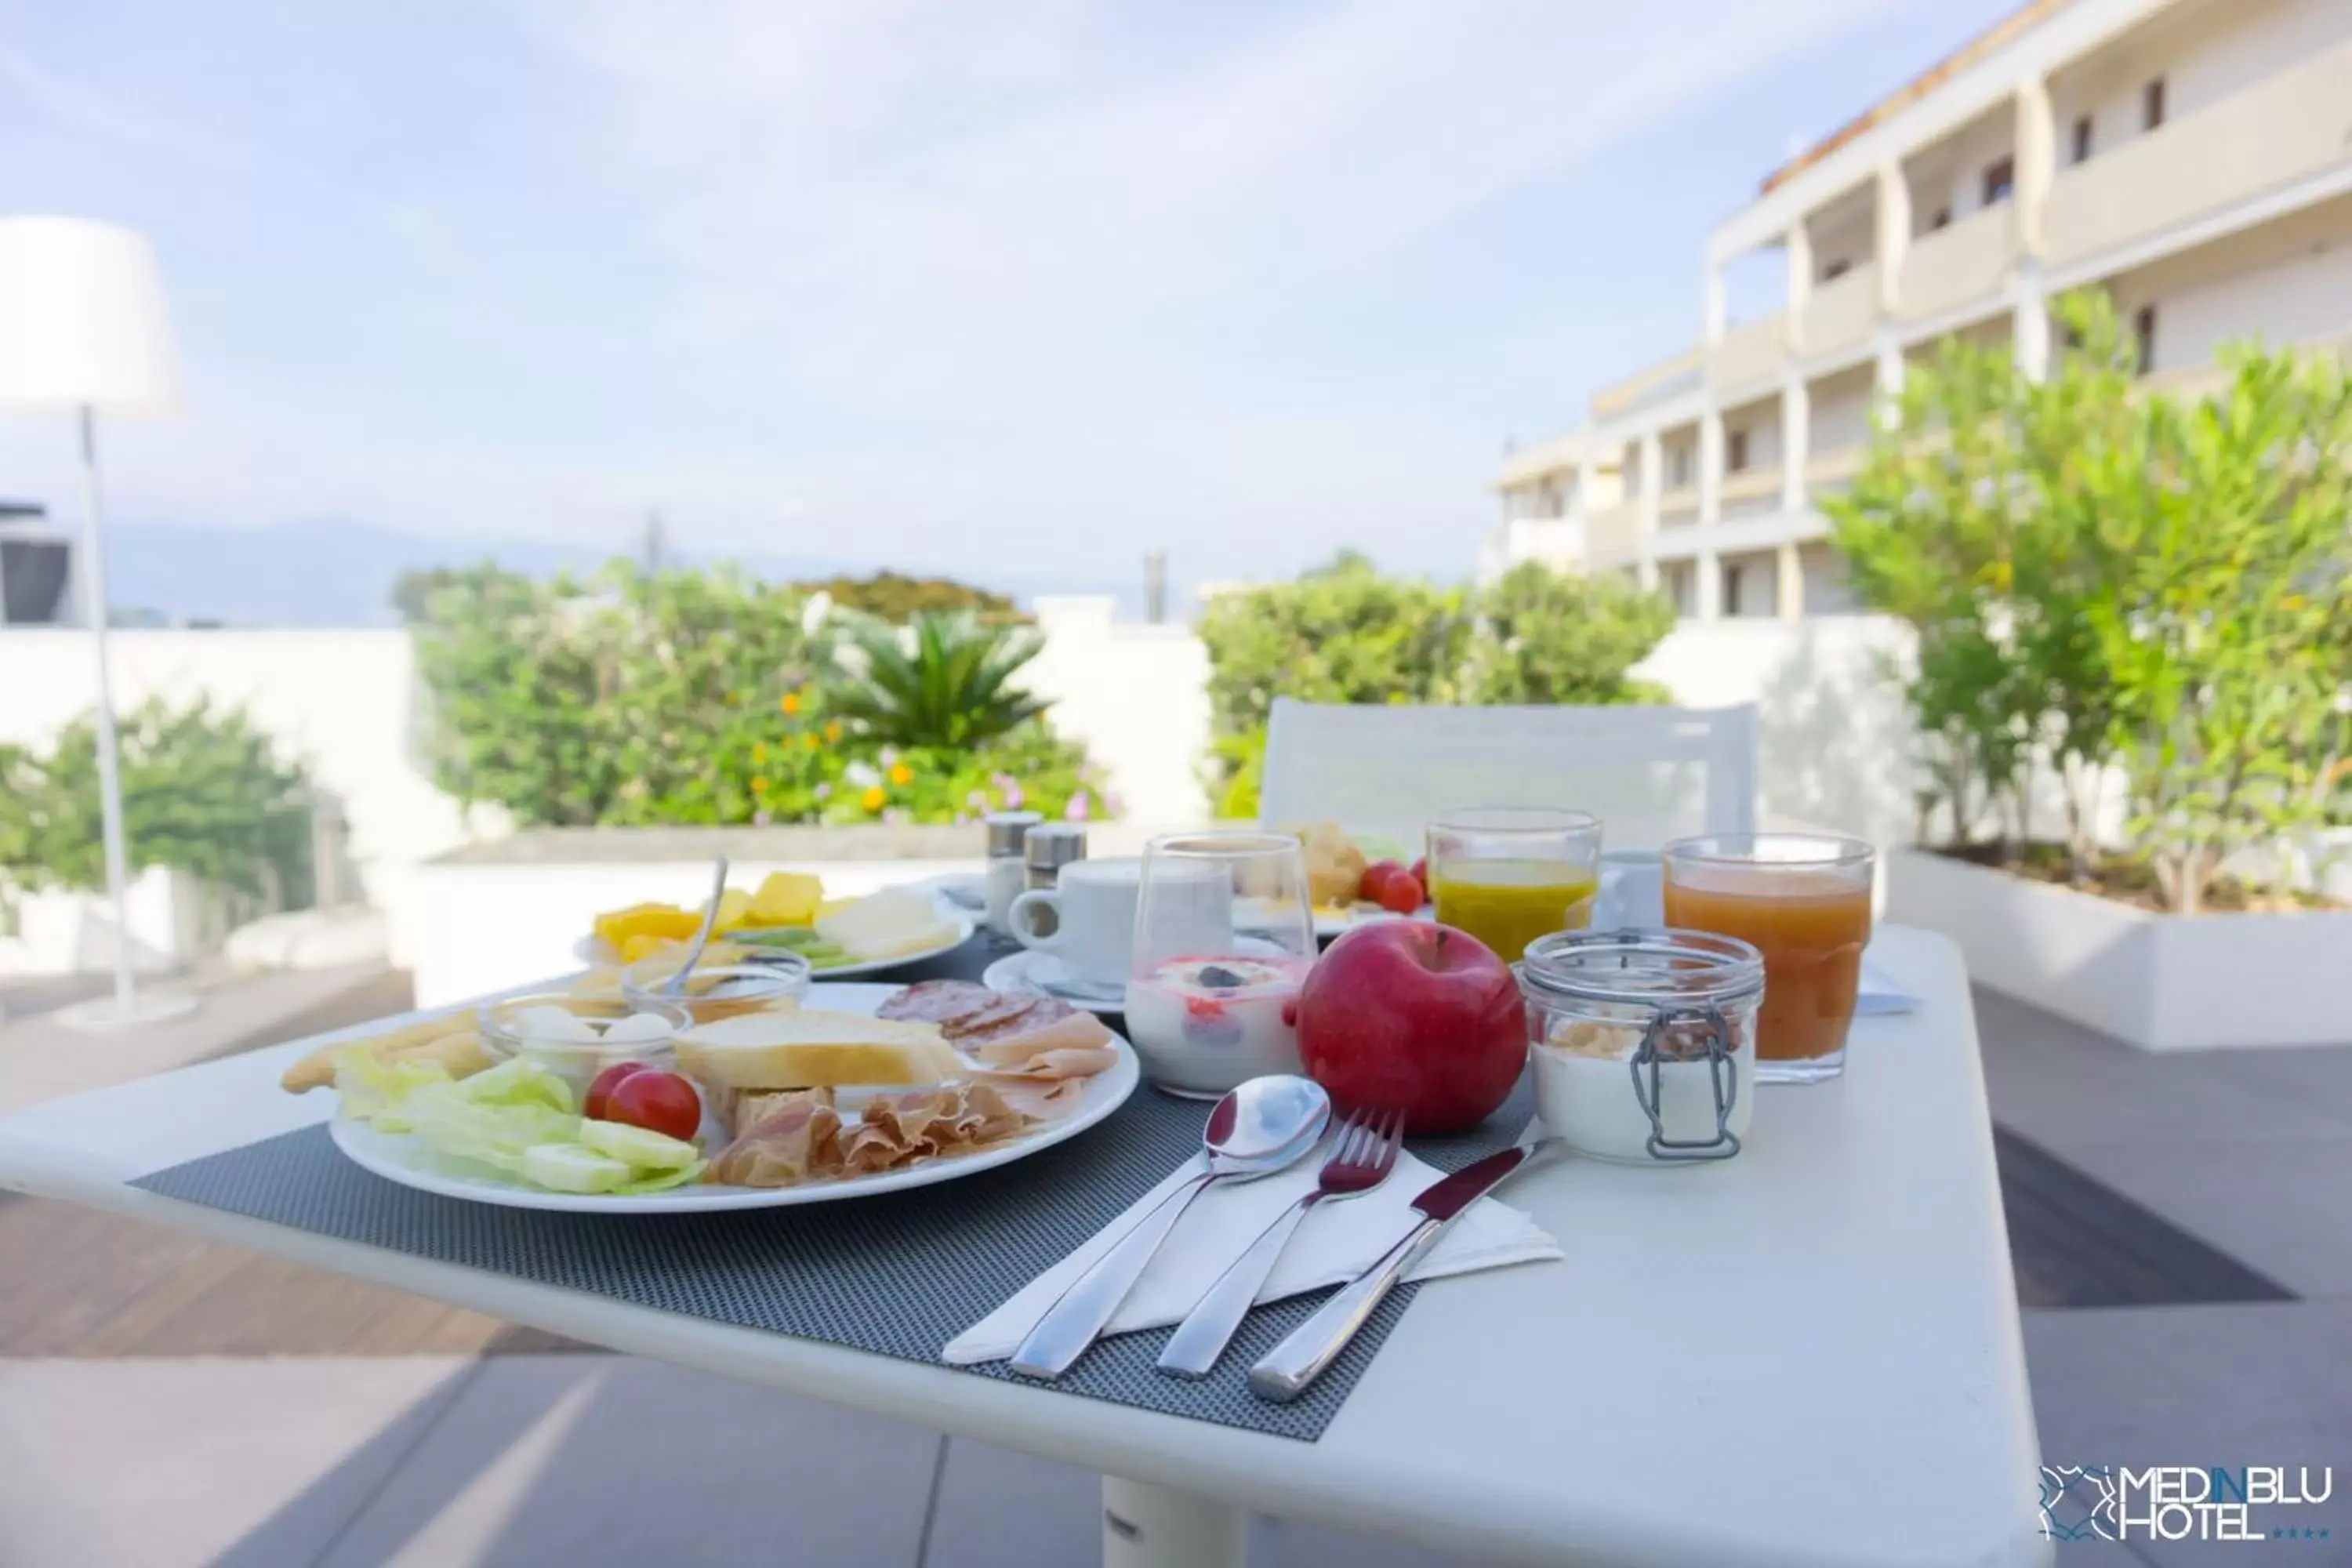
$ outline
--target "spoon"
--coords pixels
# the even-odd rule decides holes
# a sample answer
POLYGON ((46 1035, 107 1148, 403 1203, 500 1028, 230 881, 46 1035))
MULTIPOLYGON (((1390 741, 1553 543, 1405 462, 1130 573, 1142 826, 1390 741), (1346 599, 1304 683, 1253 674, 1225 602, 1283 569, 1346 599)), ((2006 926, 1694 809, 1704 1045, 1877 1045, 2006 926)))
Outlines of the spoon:
POLYGON ((661 989, 660 994, 672 998, 682 997, 689 973, 700 959, 712 934, 725 890, 729 867, 727 859, 722 856, 716 859, 712 891, 703 919, 682 963, 661 989))
POLYGON ((1275 1173, 1294 1163, 1318 1142, 1330 1115, 1330 1101, 1321 1087, 1299 1076, 1269 1076, 1246 1080, 1217 1101, 1203 1130, 1203 1149, 1194 1171, 1072 1283, 1040 1319, 1011 1359, 1013 1369, 1027 1376, 1055 1379, 1073 1365, 1105 1328, 1194 1197, 1220 1181, 1245 1181, 1275 1173))

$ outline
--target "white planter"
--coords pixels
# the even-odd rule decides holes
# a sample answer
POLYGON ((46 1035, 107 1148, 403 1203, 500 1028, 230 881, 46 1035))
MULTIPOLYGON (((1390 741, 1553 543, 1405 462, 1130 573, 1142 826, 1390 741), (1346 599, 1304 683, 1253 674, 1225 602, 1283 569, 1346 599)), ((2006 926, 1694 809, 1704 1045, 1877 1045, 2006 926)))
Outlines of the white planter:
POLYGON ((2161 914, 1913 848, 1888 854, 1885 919, 1942 931, 1960 945, 1972 978, 2000 992, 2151 1051, 2352 1043, 2352 1025, 2330 978, 2352 954, 2352 911, 2211 914, 2188 918, 2161 914))

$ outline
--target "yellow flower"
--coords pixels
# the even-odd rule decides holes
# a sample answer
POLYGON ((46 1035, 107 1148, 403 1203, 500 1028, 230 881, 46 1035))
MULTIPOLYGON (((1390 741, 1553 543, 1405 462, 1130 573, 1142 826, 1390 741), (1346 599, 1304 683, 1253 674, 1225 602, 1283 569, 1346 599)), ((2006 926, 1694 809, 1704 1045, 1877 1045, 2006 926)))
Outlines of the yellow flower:
POLYGON ((819 743, 817 736, 813 733, 806 733, 801 737, 803 745, 805 750, 812 751, 818 749, 819 743))
POLYGON ((913 777, 912 770, 903 762, 892 765, 888 773, 889 782, 894 785, 904 786, 910 783, 913 777))
POLYGON ((839 721, 830 721, 824 726, 824 734, 826 741, 830 742, 838 742, 842 737, 843 730, 839 721))
POLYGON ((796 693, 787 692, 780 699, 780 708, 782 712, 787 715, 796 714, 800 710, 801 702, 796 693))
POLYGON ((769 750, 764 742, 757 742, 752 748, 752 760, 757 763, 764 763, 768 761, 769 750))
POLYGON ((763 795, 769 787, 768 781, 763 777, 755 775, 750 781, 750 788, 754 795, 763 795))
POLYGON ((861 798, 864 808, 872 813, 877 813, 883 809, 887 800, 886 792, 880 786, 874 786, 866 789, 861 798))

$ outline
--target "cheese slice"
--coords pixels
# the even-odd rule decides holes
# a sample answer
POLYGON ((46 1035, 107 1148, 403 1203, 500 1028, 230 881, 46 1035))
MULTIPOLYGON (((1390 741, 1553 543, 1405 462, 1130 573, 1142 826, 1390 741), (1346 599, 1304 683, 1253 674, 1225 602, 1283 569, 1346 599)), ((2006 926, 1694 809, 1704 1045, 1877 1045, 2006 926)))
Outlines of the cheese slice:
POLYGON ((929 895, 900 889, 887 889, 857 900, 834 913, 820 916, 815 924, 820 935, 838 944, 859 961, 870 961, 939 948, 954 936, 956 928, 940 918, 936 901, 929 895))
POLYGON ((803 1008, 782 1013, 750 1013, 698 1026, 678 1036, 675 1051, 681 1069, 713 1089, 759 1090, 855 1085, 924 1085, 960 1079, 970 1069, 933 1025, 908 1020, 889 1020, 820 1009, 803 1008))

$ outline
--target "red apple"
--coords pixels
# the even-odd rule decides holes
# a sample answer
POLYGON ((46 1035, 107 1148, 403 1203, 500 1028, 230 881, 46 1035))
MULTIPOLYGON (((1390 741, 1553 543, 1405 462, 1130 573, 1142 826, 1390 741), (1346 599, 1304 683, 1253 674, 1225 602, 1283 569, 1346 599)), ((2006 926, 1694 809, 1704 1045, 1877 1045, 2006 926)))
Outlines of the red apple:
POLYGON ((1412 1135, 1465 1131, 1493 1112, 1508 1096, 1526 1062, 1528 1045, 1522 997, 1508 965, 1475 938, 1451 927, 1417 921, 1394 921, 1360 927, 1340 937, 1320 956, 1301 991, 1296 1016, 1305 1072, 1326 1089, 1340 1110, 1402 1110, 1412 1135))

